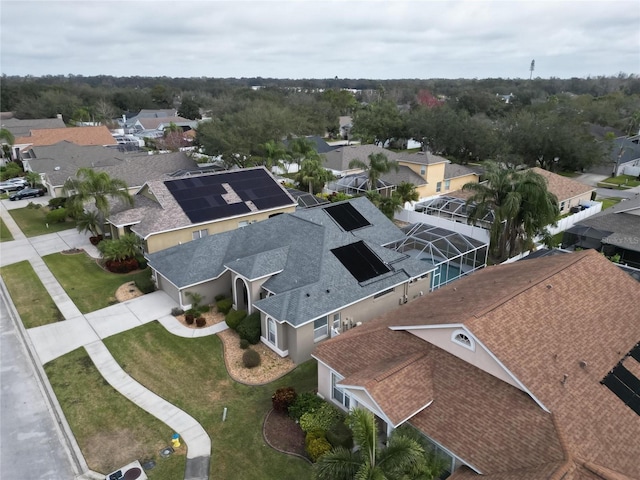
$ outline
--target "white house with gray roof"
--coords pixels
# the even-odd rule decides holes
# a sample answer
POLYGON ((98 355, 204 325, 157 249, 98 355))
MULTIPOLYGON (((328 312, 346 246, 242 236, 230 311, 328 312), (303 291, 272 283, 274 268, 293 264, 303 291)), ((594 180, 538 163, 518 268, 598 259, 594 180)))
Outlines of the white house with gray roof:
POLYGON ((191 306, 186 292, 198 292, 208 304, 219 294, 232 295, 235 309, 260 312, 262 324, 262 341, 281 356, 288 356, 297 363, 307 360, 317 343, 421 296, 430 290, 430 277, 435 265, 385 247, 403 239, 405 234, 363 196, 352 200, 284 214, 238 229, 203 238, 147 255, 157 286, 171 296, 185 309, 191 306))

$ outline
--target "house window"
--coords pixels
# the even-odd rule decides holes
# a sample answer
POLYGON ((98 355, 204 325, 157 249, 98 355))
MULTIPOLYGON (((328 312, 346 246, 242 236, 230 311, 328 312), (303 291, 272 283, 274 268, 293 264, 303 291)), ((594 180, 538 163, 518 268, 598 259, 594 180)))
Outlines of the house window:
POLYGON ((201 238, 208 236, 208 230, 206 229, 201 229, 203 230, 199 230, 192 232, 192 238, 193 240, 201 238))
POLYGON ((473 351, 475 351, 475 344, 473 340, 465 330, 459 329, 452 332, 452 341, 473 351))
POLYGON ((339 386, 337 384, 342 378, 337 376, 337 375, 333 373, 331 374, 332 386, 332 399, 343 406, 347 409, 351 408, 350 407, 350 398, 348 394, 339 386))
POLYGON ((267 338, 270 343, 274 345, 276 345, 277 336, 276 331, 277 333, 275 320, 272 318, 268 317, 267 320, 267 338))
POLYGON ((560 211, 563 211, 565 207, 565 203, 564 201, 560 203, 560 211))
POLYGON ((326 316, 321 318, 314 321, 314 342, 317 342, 327 337, 328 335, 328 319, 326 316))
POLYGON ((446 191, 450 190, 451 182, 451 180, 445 180, 445 191, 446 191))
POLYGON ((436 187, 436 192, 441 192, 442 188, 442 182, 437 182, 436 187))
POLYGON ((426 173, 426 166, 424 165, 422 165, 420 169, 420 174, 424 176, 426 173))

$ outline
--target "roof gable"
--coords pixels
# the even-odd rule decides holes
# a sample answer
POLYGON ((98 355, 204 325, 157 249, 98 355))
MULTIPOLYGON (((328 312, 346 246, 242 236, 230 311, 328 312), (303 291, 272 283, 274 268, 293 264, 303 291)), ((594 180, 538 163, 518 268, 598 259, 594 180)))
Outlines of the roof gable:
POLYGON ((591 186, 583 184, 574 180, 534 166, 531 170, 545 178, 547 181, 547 187, 548 191, 556 196, 559 202, 562 202, 575 197, 594 191, 596 189, 591 186))
POLYGON ((31 130, 30 135, 22 137, 16 138, 14 144, 19 145, 23 144, 37 146, 54 145, 64 140, 80 145, 117 145, 117 142, 106 126, 90 126, 88 127, 79 127, 57 128, 31 130))

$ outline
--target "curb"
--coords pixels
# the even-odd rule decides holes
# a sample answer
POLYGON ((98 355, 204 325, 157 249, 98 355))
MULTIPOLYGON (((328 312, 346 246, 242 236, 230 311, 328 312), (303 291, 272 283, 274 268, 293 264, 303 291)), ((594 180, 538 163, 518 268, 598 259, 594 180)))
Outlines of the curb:
MULTIPOLYGON (((100 475, 90 470, 69 425, 43 368, 39 361, 25 328, 21 321, 9 294, 3 279, 0 277, 0 295, 8 308, 9 314, 19 334, 21 340, 26 348, 27 353, 33 367, 36 380, 41 389, 53 415, 66 451, 71 461, 72 466, 77 478, 92 478, 85 475, 100 475)), ((104 476, 98 476, 97 478, 101 478, 104 476)))

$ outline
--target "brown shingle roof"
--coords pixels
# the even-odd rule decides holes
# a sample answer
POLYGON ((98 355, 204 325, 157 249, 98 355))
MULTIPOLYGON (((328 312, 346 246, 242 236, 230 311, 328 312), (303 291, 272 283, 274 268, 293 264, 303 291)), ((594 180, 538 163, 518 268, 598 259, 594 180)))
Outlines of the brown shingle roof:
MULTIPOLYGON (((556 423, 524 392, 435 347, 430 352, 434 402, 409 421, 486 475, 504 473, 490 479, 550 478, 549 470, 567 462, 566 478, 587 478, 596 471, 611 473, 601 478, 640 478, 640 418, 608 389, 599 382, 640 339, 639 284, 597 252, 590 250, 578 253, 554 256, 486 268, 381 317, 371 325, 383 339, 375 342, 369 337, 349 342, 349 332, 318 347, 318 358, 342 374, 341 367, 360 368, 392 356, 392 352, 379 353, 380 349, 393 348, 396 354, 421 351, 416 341, 384 332, 387 326, 406 326, 462 324, 554 415, 556 423), (532 470, 531 477, 514 473, 518 469, 532 470), (360 354, 366 358, 366 365, 355 361, 360 354), (566 454, 559 445, 560 436, 566 446, 566 454)), ((364 337, 370 327, 366 324, 352 338, 364 337)), ((388 395, 402 399, 402 393, 389 389, 388 395)))
POLYGON ((576 197, 595 190, 595 188, 581 183, 571 179, 537 167, 530 169, 542 176, 547 180, 548 186, 547 184, 548 191, 554 194, 560 202, 576 197))
POLYGON ((60 128, 32 130, 28 136, 16 138, 14 143, 15 145, 26 144, 36 146, 54 145, 65 140, 80 145, 117 145, 117 142, 106 126, 92 126, 88 127, 78 127, 60 128))

